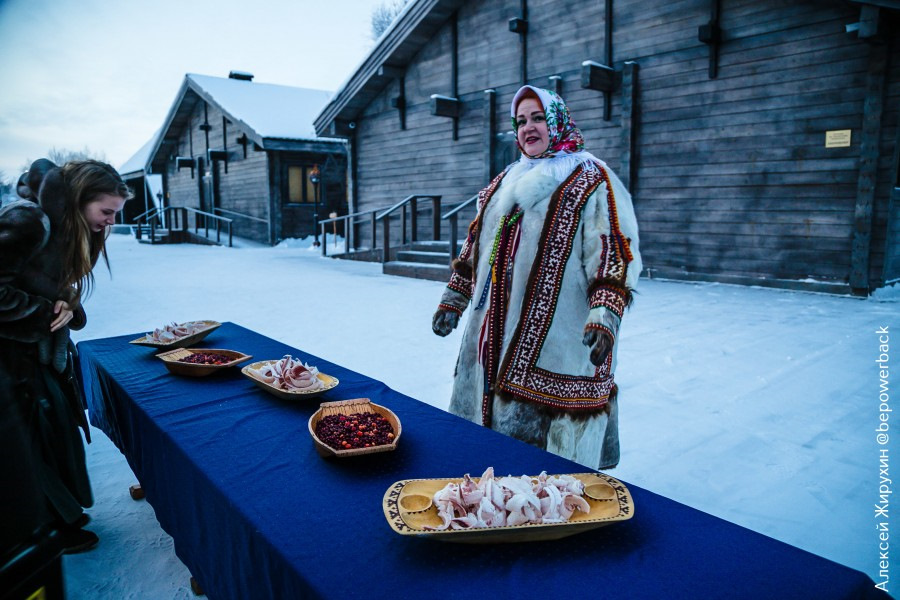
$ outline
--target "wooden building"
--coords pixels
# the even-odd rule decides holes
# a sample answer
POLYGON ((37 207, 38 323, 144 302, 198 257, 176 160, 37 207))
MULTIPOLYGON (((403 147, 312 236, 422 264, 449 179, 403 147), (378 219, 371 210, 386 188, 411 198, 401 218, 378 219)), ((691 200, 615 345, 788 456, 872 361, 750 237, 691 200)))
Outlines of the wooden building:
POLYGON ((586 149, 606 161, 631 188, 641 231, 641 249, 647 276, 863 293, 900 279, 900 127, 900 45, 900 2, 887 0, 412 0, 365 60, 314 121, 319 135, 346 137, 351 145, 352 211, 388 206, 411 194, 440 194, 445 205, 467 199, 516 156, 507 107, 515 91, 525 82, 559 91, 586 138, 586 149))
POLYGON ((121 223, 133 223, 140 216, 162 205, 162 175, 149 175, 145 171, 150 152, 156 142, 159 132, 157 131, 139 150, 120 167, 118 171, 135 195, 124 207, 117 218, 121 223))
MULTIPOLYGON (((186 207, 232 220, 233 235, 274 245, 283 239, 313 235, 315 218, 326 218, 330 212, 346 214, 346 148, 343 140, 316 137, 312 120, 332 95, 325 91, 253 82, 250 73, 233 72, 226 78, 187 74, 149 155, 146 172, 163 176, 164 207, 186 207), (318 188, 310 180, 310 173, 317 165, 321 174, 318 188)), ((205 218, 192 211, 190 219, 205 218)))

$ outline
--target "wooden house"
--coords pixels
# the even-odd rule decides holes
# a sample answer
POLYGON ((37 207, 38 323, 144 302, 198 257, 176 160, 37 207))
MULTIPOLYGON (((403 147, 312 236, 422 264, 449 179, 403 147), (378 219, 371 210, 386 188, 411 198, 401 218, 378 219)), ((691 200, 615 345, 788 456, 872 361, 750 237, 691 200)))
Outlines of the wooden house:
POLYGON ((156 132, 143 146, 117 170, 135 195, 124 207, 117 217, 121 223, 134 223, 136 219, 161 205, 163 196, 161 175, 149 175, 145 171, 150 152, 155 144, 159 132, 156 132))
MULTIPOLYGON (((900 43, 900 2, 889 0, 507 0, 412 0, 356 71, 314 121, 318 134, 348 139, 351 157, 351 212, 388 206, 411 194, 441 195, 442 210, 471 196, 517 156, 510 127, 509 103, 517 88, 527 83, 559 91, 586 138, 586 149, 606 161, 630 187, 639 223, 645 276, 863 293, 900 279, 900 43)), ((371 244, 371 228, 361 227, 357 244, 371 244)))
POLYGON ((334 212, 346 214, 346 153, 344 140, 317 137, 311 123, 332 95, 326 91, 252 82, 253 75, 233 71, 227 78, 187 74, 149 155, 146 172, 163 176, 163 207, 190 207, 189 220, 202 220, 206 225, 212 216, 232 220, 233 235, 274 245, 283 239, 313 235, 315 220, 334 212), (311 181, 310 174, 317 166, 320 174, 318 185, 311 181))

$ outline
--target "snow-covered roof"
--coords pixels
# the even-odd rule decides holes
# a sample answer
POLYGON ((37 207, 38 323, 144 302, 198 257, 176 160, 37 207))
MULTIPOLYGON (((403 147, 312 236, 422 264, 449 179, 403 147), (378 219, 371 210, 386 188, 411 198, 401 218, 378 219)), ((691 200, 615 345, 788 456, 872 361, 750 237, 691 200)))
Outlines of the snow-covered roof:
POLYGON ((317 136, 313 123, 315 117, 328 102, 332 95, 329 91, 255 82, 243 78, 239 79, 209 76, 189 73, 185 77, 161 129, 150 149, 145 164, 149 172, 161 173, 170 155, 170 149, 184 127, 189 126, 190 118, 198 100, 218 107, 234 126, 259 148, 276 151, 335 152, 343 153, 343 140, 317 136))
POLYGON ((130 175, 142 175, 146 165, 161 130, 157 130, 151 138, 130 158, 124 163, 121 166, 118 170, 121 175, 126 179, 130 175))
POLYGON ((195 74, 187 74, 187 78, 199 87, 204 94, 224 111, 257 133, 260 138, 272 138, 302 140, 319 140, 313 126, 314 119, 330 100, 333 92, 311 89, 195 74))

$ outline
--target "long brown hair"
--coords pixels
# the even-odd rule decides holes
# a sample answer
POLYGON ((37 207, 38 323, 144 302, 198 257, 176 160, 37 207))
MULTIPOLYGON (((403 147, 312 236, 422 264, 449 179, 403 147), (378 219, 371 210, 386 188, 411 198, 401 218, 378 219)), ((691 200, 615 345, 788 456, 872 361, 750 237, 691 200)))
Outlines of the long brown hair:
POLYGON ((83 214, 84 208, 102 194, 108 194, 129 199, 134 196, 116 170, 108 164, 94 160, 78 160, 67 163, 61 168, 67 195, 64 215, 62 221, 63 259, 62 286, 67 287, 74 287, 79 298, 90 293, 94 281, 92 271, 102 253, 108 269, 109 265, 105 242, 108 231, 92 232, 83 214))

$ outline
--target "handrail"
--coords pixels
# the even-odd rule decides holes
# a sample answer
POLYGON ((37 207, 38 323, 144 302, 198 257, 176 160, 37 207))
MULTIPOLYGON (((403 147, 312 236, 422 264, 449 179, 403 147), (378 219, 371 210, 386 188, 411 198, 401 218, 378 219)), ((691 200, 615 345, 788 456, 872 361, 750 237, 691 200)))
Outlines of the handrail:
POLYGON ((381 221, 383 226, 382 243, 382 262, 388 262, 390 258, 390 217, 397 209, 402 209, 401 217, 402 229, 401 238, 406 244, 407 236, 407 205, 412 216, 410 226, 410 240, 414 242, 418 240, 418 200, 431 198, 433 207, 432 216, 433 236, 434 240, 440 240, 440 208, 441 196, 432 194, 416 194, 408 196, 390 207, 358 212, 319 221, 321 235, 323 240, 322 247, 322 255, 327 257, 327 233, 324 225, 329 223, 344 222, 345 234, 345 252, 349 253, 351 237, 354 231, 354 218, 368 214, 372 229, 373 249, 377 249, 377 222, 381 221))
POLYGON ((169 222, 168 216, 171 212, 170 230, 188 231, 187 214, 192 212, 195 216, 194 223, 195 234, 199 235, 200 223, 199 217, 203 217, 203 226, 205 230, 205 237, 209 240, 209 219, 213 220, 216 232, 216 242, 221 243, 221 224, 227 226, 229 248, 233 245, 233 238, 232 219, 190 207, 176 206, 169 206, 161 209, 154 208, 137 217, 134 223, 138 225, 136 236, 140 241, 142 234, 142 221, 146 221, 150 228, 150 242, 154 243, 158 217, 165 214, 169 222))
POLYGON ((217 243, 221 243, 220 230, 219 224, 222 223, 226 224, 228 229, 228 246, 232 248, 233 237, 232 226, 233 220, 229 218, 217 215, 191 207, 177 207, 187 212, 195 214, 195 230, 195 234, 199 235, 199 220, 196 215, 204 216, 203 221, 205 232, 205 237, 209 240, 209 222, 207 217, 212 218, 215 224, 216 234, 216 239, 217 243))
POLYGON ((392 206, 386 210, 376 217, 376 220, 381 220, 386 216, 392 213, 399 208, 407 204, 417 197, 416 195, 411 195, 392 206))
POLYGON ((458 254, 458 213, 463 209, 469 206, 478 199, 477 194, 464 201, 441 217, 442 219, 449 219, 450 228, 449 253, 449 260, 451 264, 458 254))
POLYGON ((216 211, 247 219, 264 223, 268 223, 268 220, 250 215, 217 207, 214 207, 213 210, 215 213, 216 211))
POLYGON ((155 216, 161 209, 158 207, 153 207, 138 215, 133 218, 133 221, 136 223, 141 219, 150 214, 151 213, 155 213, 150 216, 155 216))
POLYGON ((466 208, 478 199, 477 193, 470 198, 460 203, 456 207, 444 214, 441 218, 443 220, 451 218, 463 209, 466 208))

